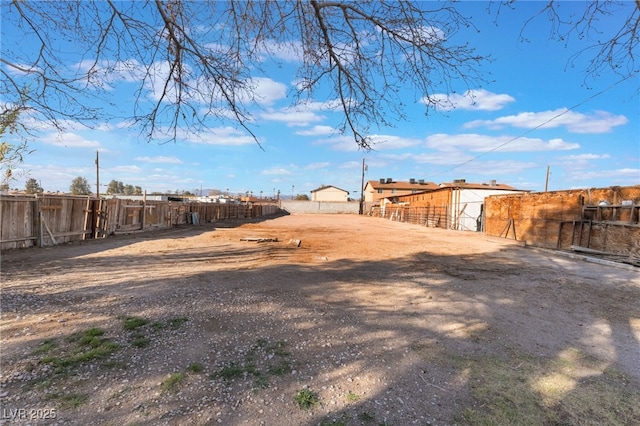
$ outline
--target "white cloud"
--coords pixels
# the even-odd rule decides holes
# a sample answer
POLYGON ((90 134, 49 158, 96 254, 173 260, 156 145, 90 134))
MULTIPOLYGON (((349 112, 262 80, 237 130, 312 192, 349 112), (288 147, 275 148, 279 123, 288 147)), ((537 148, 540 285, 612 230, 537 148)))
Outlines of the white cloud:
POLYGON ((99 141, 87 139, 77 134, 68 132, 61 133, 51 133, 39 138, 38 141, 51 145, 70 148, 70 147, 79 148, 95 148, 101 146, 99 141))
MULTIPOLYGON (((318 122, 324 121, 326 117, 318 112, 330 112, 334 111, 340 107, 340 103, 336 100, 324 101, 326 102, 308 101, 300 102, 294 105, 277 110, 272 110, 261 113, 260 118, 264 120, 283 122, 290 127, 297 127, 308 126, 318 122)), ((325 135, 335 133, 335 129, 328 126, 316 126, 310 130, 301 130, 295 133, 307 136, 312 135, 325 135)))
MULTIPOLYGON (((37 114, 32 114, 31 110, 21 120, 25 126, 27 128, 31 131, 42 131, 59 132, 59 129, 63 129, 68 132, 74 130, 81 130, 87 128, 81 123, 67 119, 57 120, 55 124, 48 120, 38 118, 37 114)), ((97 124, 101 129, 106 124, 97 124)))
POLYGON ((305 165, 305 170, 316 170, 326 168, 330 166, 332 164, 329 162, 318 162, 314 163, 311 163, 306 166, 305 165))
POLYGON ((446 35, 444 31, 440 28, 433 26, 422 26, 415 28, 409 28, 399 29, 398 32, 403 36, 409 39, 414 40, 418 40, 425 44, 436 44, 442 42, 446 40, 446 35))
POLYGON ((413 138, 407 138, 398 136, 390 135, 374 135, 369 136, 371 140, 372 147, 376 150, 381 150, 400 149, 418 145, 423 142, 421 140, 413 138))
POLYGON ((291 171, 282 167, 275 167, 261 171, 261 174, 266 175, 291 175, 292 173, 291 171))
POLYGON ((171 156, 158 156, 154 157, 138 157, 134 159, 137 161, 148 163, 155 163, 176 164, 182 164, 183 162, 179 159, 177 157, 171 156))
POLYGON ((606 159, 610 158, 610 154, 579 154, 577 155, 561 156, 560 159, 571 161, 582 161, 591 160, 602 159, 606 159))
POLYGON ((330 126, 317 125, 310 129, 306 130, 295 131, 295 134, 303 136, 318 136, 333 135, 339 132, 334 128, 330 126))
MULTIPOLYGON (((262 77, 253 77, 243 81, 240 87, 236 88, 234 93, 234 100, 238 105, 253 102, 262 105, 268 106, 286 97, 287 86, 270 78, 262 77)), ((202 105, 213 106, 220 104, 225 105, 228 101, 219 88, 212 80, 192 73, 190 68, 186 67, 184 73, 185 83, 190 89, 181 93, 182 100, 194 102, 202 105)), ((146 88, 149 92, 149 98, 156 102, 163 98, 164 102, 176 102, 177 94, 176 89, 172 81, 165 87, 166 81, 170 71, 170 65, 165 62, 155 62, 148 70, 149 75, 145 82, 146 88)))
POLYGON ((274 40, 268 40, 264 42, 268 52, 265 52, 269 57, 283 60, 287 62, 300 62, 302 59, 302 49, 301 45, 299 41, 287 43, 279 43, 274 40))
POLYGON ((103 168, 101 169, 107 171, 110 173, 140 173, 142 170, 139 166, 135 165, 122 165, 120 166, 112 167, 107 169, 103 168))
POLYGON ((599 181, 603 182, 602 186, 621 185, 637 185, 640 181, 640 168, 599 169, 590 167, 585 167, 584 164, 579 164, 578 167, 571 167, 572 165, 565 166, 564 171, 566 171, 568 181, 577 182, 574 186, 583 188, 589 186, 593 187, 593 183, 585 184, 585 182, 595 182, 599 181))
MULTIPOLYGON (((437 106, 443 110, 450 111, 454 109, 494 111, 504 108, 505 105, 516 100, 512 96, 505 94, 498 94, 490 92, 484 89, 478 89, 476 90, 469 90, 462 94, 436 94, 432 97, 438 104, 437 106)), ((422 102, 427 103, 426 98, 423 98, 422 102)))
POLYGON ((359 148, 354 139, 351 135, 342 135, 338 134, 324 139, 317 139, 312 142, 313 145, 329 145, 332 150, 346 152, 353 152, 358 151, 359 148))
POLYGON ((84 60, 74 65, 78 70, 86 74, 90 85, 107 90, 113 90, 112 84, 123 82, 131 82, 136 83, 141 81, 144 77, 147 71, 141 63, 134 59, 123 61, 117 61, 112 63, 107 60, 100 61, 96 63, 94 60, 84 60))
POLYGON ((537 112, 525 112, 515 115, 501 117, 494 120, 476 120, 465 124, 465 128, 484 127, 495 129, 501 129, 507 126, 532 129, 533 128, 556 128, 564 125, 568 131, 575 133, 603 133, 611 131, 613 127, 626 124, 628 120, 625 116, 612 114, 604 111, 596 111, 590 114, 584 114, 571 111, 566 108, 537 112))
POLYGON ((608 170, 588 171, 583 171, 581 172, 584 178, 605 178, 612 179, 616 177, 628 177, 637 179, 638 182, 640 182, 640 169, 636 168, 623 168, 621 169, 608 170))
MULTIPOLYGON (((382 151, 407 148, 421 144, 422 140, 391 135, 378 135, 374 134, 369 136, 369 139, 372 149, 376 151, 382 151)), ((351 134, 346 134, 344 135, 337 135, 324 139, 318 139, 312 142, 315 145, 328 145, 335 151, 354 152, 361 149, 357 144, 355 140, 351 134)))
POLYGON ((286 97, 286 92, 287 88, 285 84, 273 80, 269 78, 255 77, 247 82, 253 93, 258 104, 265 105, 271 105, 277 101, 286 97))
POLYGON ((8 62, 10 63, 5 63, 7 72, 8 74, 16 76, 25 76, 30 75, 34 73, 42 73, 43 71, 41 67, 36 67, 32 64, 13 62, 8 62))
POLYGON ((474 152, 487 152, 491 151, 500 152, 528 152, 545 151, 568 150, 580 148, 580 144, 567 142, 561 139, 551 139, 547 141, 537 138, 524 138, 526 137, 515 138, 508 136, 492 136, 476 134, 457 134, 453 135, 445 134, 436 134, 428 137, 426 141, 427 147, 443 151, 466 150, 474 152))
POLYGON ((465 153, 459 151, 457 152, 451 152, 435 151, 437 152, 421 153, 413 155, 408 155, 402 160, 411 159, 419 163, 425 164, 446 165, 454 165, 463 163, 472 159, 473 157, 465 153))
POLYGON ((526 162, 514 160, 493 160, 489 161, 476 161, 466 164, 458 169, 467 173, 489 176, 510 175, 518 175, 529 169, 539 168, 540 164, 533 162, 526 162))
POLYGON ((325 117, 308 110, 307 111, 294 108, 286 108, 281 110, 261 113, 260 117, 265 120, 283 122, 290 127, 307 126, 315 122, 323 121, 325 117))
POLYGON ((342 169, 346 169, 351 170, 355 169, 357 170, 361 170, 362 164, 361 160, 359 161, 347 161, 337 166, 337 168, 342 169))
POLYGON ((215 145, 236 146, 256 143, 252 136, 245 133, 238 129, 230 127, 218 127, 220 128, 210 129, 206 132, 196 134, 192 132, 178 130, 178 139, 190 143, 206 145, 215 145))

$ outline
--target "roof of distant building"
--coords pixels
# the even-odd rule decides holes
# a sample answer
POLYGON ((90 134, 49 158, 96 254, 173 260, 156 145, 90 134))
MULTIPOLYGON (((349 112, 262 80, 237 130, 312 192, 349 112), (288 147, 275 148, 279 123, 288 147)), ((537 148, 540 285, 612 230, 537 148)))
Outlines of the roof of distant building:
POLYGON ((317 192, 326 189, 330 188, 334 188, 338 190, 342 191, 348 194, 350 192, 332 185, 323 185, 320 187, 310 191, 311 192, 317 192))
POLYGON ((375 189, 386 189, 409 190, 415 190, 424 191, 431 190, 439 188, 438 184, 432 182, 428 182, 423 180, 397 181, 396 182, 389 178, 385 179, 375 180, 370 180, 366 183, 375 189))
POLYGON ((495 180, 491 180, 490 182, 486 183, 476 183, 468 182, 464 179, 458 179, 451 182, 444 182, 439 185, 440 188, 449 188, 472 189, 480 189, 503 190, 530 192, 527 190, 519 190, 509 185, 499 183, 495 180))

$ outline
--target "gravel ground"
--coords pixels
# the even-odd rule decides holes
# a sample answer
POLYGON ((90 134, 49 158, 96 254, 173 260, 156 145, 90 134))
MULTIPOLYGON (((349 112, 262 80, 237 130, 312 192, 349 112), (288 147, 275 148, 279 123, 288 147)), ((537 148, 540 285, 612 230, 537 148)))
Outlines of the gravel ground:
MULTIPOLYGON (((336 424, 361 425, 441 425, 473 423, 470 412, 482 412, 484 403, 474 384, 481 379, 469 362, 480 359, 499 360, 517 372, 524 363, 550 365, 576 352, 590 363, 579 363, 578 377, 601 375, 614 370, 633 399, 640 395, 640 280, 638 271, 582 261, 474 233, 448 231, 353 215, 292 215, 259 222, 205 224, 49 248, 11 251, 2 254, 1 332, 2 348, 0 386, 1 424, 92 425, 303 425, 336 424)), ((569 399, 569 390, 556 403, 569 399)))

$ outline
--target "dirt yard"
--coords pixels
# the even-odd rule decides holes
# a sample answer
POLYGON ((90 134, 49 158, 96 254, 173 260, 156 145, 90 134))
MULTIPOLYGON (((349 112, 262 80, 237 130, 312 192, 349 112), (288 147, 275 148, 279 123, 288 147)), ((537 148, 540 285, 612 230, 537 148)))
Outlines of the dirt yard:
POLYGON ((353 215, 293 215, 252 223, 220 222, 48 248, 11 251, 2 254, 1 333, 1 424, 86 425, 440 425, 463 424, 640 424, 640 275, 638 270, 589 262, 474 233, 449 231, 353 215))

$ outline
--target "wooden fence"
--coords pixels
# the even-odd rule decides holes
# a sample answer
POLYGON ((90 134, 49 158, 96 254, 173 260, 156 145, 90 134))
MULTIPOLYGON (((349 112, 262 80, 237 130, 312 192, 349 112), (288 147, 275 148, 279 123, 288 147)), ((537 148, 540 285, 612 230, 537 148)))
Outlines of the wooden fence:
POLYGON ((447 206, 434 206, 416 207, 388 204, 383 208, 376 206, 371 209, 371 216, 383 218, 395 221, 404 222, 431 227, 437 227, 447 229, 451 227, 447 206))
POLYGON ((463 212, 452 218, 450 206, 429 206, 423 207, 393 204, 372 208, 371 215, 391 220, 447 229, 481 231, 489 235, 522 241, 531 246, 572 251, 597 255, 640 267, 640 185, 628 187, 597 188, 537 193, 525 193, 489 196, 484 198, 483 216, 476 218, 463 216, 463 212), (476 223, 475 229, 461 226, 462 219, 471 224, 476 223))
POLYGON ((102 238, 120 233, 138 232, 186 224, 193 224, 243 218, 257 218, 277 214, 280 210, 276 204, 232 204, 198 203, 167 201, 138 201, 119 199, 99 199, 85 197, 59 196, 28 197, 24 196, 0 196, 0 250, 41 246, 46 246, 94 238, 102 238))
POLYGON ((541 193, 515 194, 487 197, 485 201, 485 232, 490 235, 525 241, 526 244, 539 247, 591 252, 595 251, 613 255, 627 256, 640 265, 640 185, 629 187, 619 187, 580 189, 541 193))

